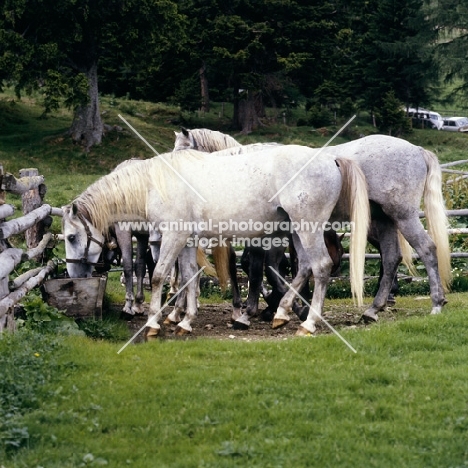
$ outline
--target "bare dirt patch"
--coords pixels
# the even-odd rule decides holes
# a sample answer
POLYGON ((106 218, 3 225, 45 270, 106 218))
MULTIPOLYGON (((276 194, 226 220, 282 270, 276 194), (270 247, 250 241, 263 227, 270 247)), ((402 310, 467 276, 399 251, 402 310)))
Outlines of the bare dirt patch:
MULTIPOLYGON (((287 326, 275 330, 271 328, 271 323, 261 319, 261 314, 252 318, 250 328, 246 330, 238 330, 234 329, 230 320, 232 307, 228 301, 224 301, 218 304, 201 304, 199 310, 197 318, 192 324, 193 329, 192 334, 181 338, 174 335, 174 327, 162 326, 161 339, 191 339, 204 338, 253 340, 282 339, 293 337, 301 322, 297 316, 291 314, 291 321, 287 326)), ((361 319, 363 310, 351 305, 326 303, 323 316, 328 323, 338 331, 350 328, 363 328, 372 326, 372 324, 365 324, 361 319)), ((410 310, 396 306, 379 313, 379 321, 393 321, 401 317, 418 314, 418 310, 410 310)), ((136 317, 127 323, 132 336, 145 325, 147 319, 145 315, 136 317)), ((318 322, 316 335, 333 333, 324 322, 318 322)), ((134 342, 140 342, 144 340, 144 332, 142 331, 134 342)), ((260 305, 260 311, 267 306, 263 301, 260 305)), ((168 314, 171 310, 165 310, 164 316, 168 314)), ((148 307, 146 304, 146 312, 148 307)))

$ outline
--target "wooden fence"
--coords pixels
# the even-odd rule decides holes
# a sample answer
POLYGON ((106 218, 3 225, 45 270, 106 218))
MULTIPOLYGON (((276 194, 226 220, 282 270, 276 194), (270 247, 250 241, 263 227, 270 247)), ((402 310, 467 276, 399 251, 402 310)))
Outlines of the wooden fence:
POLYGON ((40 285, 55 266, 51 260, 44 266, 30 270, 10 281, 9 276, 21 263, 32 259, 39 260, 52 241, 52 234, 46 231, 52 222, 51 215, 60 215, 61 210, 42 203, 46 190, 43 176, 39 175, 37 169, 21 169, 18 178, 11 174, 5 172, 0 164, 0 332, 5 328, 10 328, 14 326, 13 313, 13 307, 32 289, 40 285), (15 208, 6 202, 6 193, 21 195, 23 216, 9 220, 5 220, 14 214, 15 208), (13 247, 9 240, 13 236, 25 232, 26 250, 13 247))

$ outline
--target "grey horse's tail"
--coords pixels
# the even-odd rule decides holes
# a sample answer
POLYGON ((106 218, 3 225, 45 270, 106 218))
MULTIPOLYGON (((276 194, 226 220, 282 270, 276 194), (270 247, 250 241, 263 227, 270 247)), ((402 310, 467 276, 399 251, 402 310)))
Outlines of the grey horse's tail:
POLYGON ((352 294, 359 306, 363 305, 364 276, 365 254, 367 242, 367 237, 370 220, 370 212, 366 178, 359 166, 355 161, 344 158, 337 158, 337 162, 340 168, 343 180, 342 195, 347 201, 349 208, 350 218, 352 229, 350 241, 350 279, 352 294))
POLYGON ((439 274, 445 291, 449 290, 452 278, 451 265, 451 255, 447 230, 448 224, 448 220, 445 209, 445 205, 441 189, 442 185, 442 174, 437 156, 433 153, 427 150, 423 150, 424 157, 428 170, 424 192, 424 210, 427 222, 428 232, 437 247, 437 255, 439 274))

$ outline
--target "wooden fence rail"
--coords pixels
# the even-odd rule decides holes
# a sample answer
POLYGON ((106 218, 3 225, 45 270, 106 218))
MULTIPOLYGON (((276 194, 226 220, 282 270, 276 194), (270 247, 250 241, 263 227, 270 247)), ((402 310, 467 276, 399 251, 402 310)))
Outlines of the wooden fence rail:
POLYGON ((0 330, 14 327, 13 312, 13 307, 32 289, 40 285, 54 269, 54 264, 51 260, 44 266, 31 270, 12 281, 8 280, 10 275, 22 262, 41 257, 51 243, 52 233, 46 232, 52 221, 50 216, 59 214, 60 210, 54 208, 42 202, 47 189, 44 184, 44 177, 39 174, 37 169, 22 169, 19 173, 19 179, 9 173, 4 173, 3 166, 0 164, 0 330), (14 207, 6 202, 6 193, 21 195, 23 216, 9 220, 5 219, 11 217, 15 211, 14 207), (26 250, 10 246, 9 238, 13 236, 24 233, 26 242, 26 250))

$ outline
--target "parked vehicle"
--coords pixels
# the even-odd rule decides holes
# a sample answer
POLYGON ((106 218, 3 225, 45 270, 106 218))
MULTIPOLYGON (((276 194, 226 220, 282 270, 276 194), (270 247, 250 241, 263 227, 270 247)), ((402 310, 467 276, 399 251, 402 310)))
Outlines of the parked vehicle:
POLYGON ((408 108, 407 114, 412 120, 413 126, 420 126, 424 128, 432 128, 440 130, 443 126, 443 118, 439 113, 421 108, 417 109, 413 108, 408 108))
POLYGON ((466 117, 451 117, 449 118, 445 118, 444 117, 442 130, 448 131, 467 132, 468 132, 468 118, 466 117))

